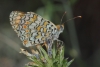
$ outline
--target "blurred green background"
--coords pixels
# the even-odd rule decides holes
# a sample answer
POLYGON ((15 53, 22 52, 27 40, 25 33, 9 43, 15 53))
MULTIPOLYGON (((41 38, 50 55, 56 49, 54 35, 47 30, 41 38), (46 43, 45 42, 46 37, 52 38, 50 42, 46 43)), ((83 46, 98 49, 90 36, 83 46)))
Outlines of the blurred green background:
POLYGON ((100 67, 100 0, 0 0, 0 67, 24 67, 24 66, 29 60, 24 55, 19 53, 21 47, 25 48, 22 44, 20 40, 17 36, 17 35, 13 30, 10 24, 9 19, 9 15, 11 11, 16 11, 14 10, 26 12, 30 11, 34 12, 51 21, 55 24, 60 24, 62 15, 66 11, 67 13, 65 17, 63 18, 63 22, 67 20, 76 16, 82 15, 80 16, 82 16, 81 20, 80 18, 75 19, 65 23, 65 28, 63 34, 62 32, 59 38, 60 40, 64 41, 65 49, 65 58, 69 58, 69 60, 73 58, 75 58, 74 62, 72 63, 70 67, 100 67))

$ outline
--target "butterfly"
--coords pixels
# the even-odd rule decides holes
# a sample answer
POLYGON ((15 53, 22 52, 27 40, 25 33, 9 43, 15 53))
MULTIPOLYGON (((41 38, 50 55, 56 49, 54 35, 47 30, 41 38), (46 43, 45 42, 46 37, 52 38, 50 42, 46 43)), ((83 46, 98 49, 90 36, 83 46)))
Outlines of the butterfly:
POLYGON ((16 11, 12 11, 10 14, 10 23, 12 26, 12 27, 17 34, 19 38, 20 38, 22 42, 25 47, 28 47, 36 45, 43 43, 46 43, 51 45, 52 44, 54 40, 58 40, 59 36, 59 34, 63 32, 64 28, 64 27, 63 23, 62 25, 56 25, 50 21, 46 19, 45 19, 39 15, 33 12, 28 12, 24 13, 26 12, 16 11))

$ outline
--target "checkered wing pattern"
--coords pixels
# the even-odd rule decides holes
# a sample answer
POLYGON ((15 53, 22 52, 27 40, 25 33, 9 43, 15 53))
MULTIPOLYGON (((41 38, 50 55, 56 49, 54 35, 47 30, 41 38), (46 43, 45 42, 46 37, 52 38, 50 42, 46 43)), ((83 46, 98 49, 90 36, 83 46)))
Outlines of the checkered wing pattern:
POLYGON ((43 18, 39 15, 35 14, 37 13, 32 12, 28 12, 26 13, 18 11, 12 11, 10 14, 10 22, 12 26, 12 27, 17 34, 19 38, 20 38, 23 43, 23 45, 27 47, 32 46, 43 43, 47 40, 45 39, 52 37, 52 35, 54 35, 57 31, 57 27, 51 22, 43 18))

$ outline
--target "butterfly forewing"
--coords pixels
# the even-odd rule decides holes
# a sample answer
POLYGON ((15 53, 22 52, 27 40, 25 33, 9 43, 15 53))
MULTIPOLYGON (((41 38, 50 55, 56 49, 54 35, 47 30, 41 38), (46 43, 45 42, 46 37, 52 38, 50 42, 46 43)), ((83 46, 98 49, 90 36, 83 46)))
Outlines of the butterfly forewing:
POLYGON ((20 38, 23 43, 23 45, 27 47, 32 46, 39 44, 44 43, 46 39, 52 37, 52 35, 54 35, 57 31, 57 27, 51 22, 43 18, 39 15, 35 14, 37 13, 32 12, 28 12, 26 13, 18 11, 12 11, 10 15, 10 22, 14 30, 20 38))

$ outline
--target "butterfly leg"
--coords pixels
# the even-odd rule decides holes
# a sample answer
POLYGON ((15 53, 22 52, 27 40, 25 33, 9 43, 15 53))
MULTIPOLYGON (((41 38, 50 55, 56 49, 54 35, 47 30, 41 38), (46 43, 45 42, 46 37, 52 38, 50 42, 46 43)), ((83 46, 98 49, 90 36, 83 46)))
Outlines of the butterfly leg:
POLYGON ((62 41, 58 39, 57 40, 57 44, 58 46, 63 45, 63 41, 62 41))
POLYGON ((51 56, 52 54, 52 47, 53 41, 51 39, 47 39, 49 40, 46 40, 47 46, 48 55, 51 56))

